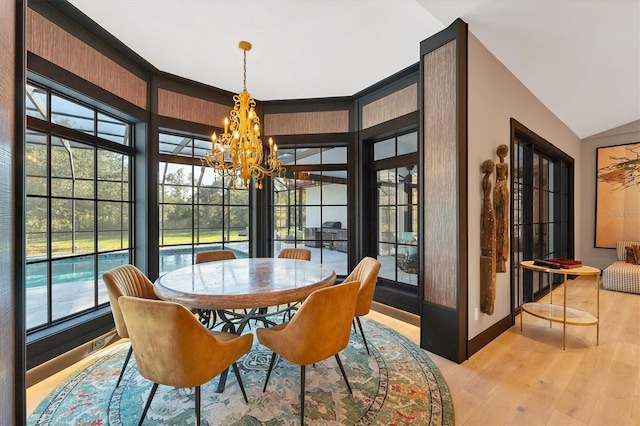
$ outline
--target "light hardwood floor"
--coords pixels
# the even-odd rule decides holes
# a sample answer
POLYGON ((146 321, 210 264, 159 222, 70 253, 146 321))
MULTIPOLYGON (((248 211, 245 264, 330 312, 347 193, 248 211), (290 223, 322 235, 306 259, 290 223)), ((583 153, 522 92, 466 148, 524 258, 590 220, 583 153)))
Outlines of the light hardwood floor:
MULTIPOLYGON (((562 350, 562 325, 555 323, 550 329, 549 322, 524 313, 522 333, 518 316, 516 324, 462 364, 457 364, 432 353, 428 353, 446 380, 453 399, 456 425, 640 425, 640 295, 636 295, 600 290, 600 343, 596 346, 596 327, 567 326, 566 350, 562 350)), ((570 306, 595 312, 595 291, 592 279, 581 279, 570 282, 567 298, 570 306)), ((28 412, 32 411, 54 386, 74 371, 90 362, 89 358, 27 389, 28 412)), ((373 310, 368 317, 395 329, 419 345, 419 328, 373 310)), ((561 301, 563 286, 554 290, 554 302, 561 301)))

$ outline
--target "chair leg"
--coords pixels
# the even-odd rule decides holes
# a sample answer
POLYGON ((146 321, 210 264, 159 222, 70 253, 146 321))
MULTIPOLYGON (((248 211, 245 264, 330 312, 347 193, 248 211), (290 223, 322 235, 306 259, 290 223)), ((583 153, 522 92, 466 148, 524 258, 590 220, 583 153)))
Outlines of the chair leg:
POLYGON ((350 394, 352 394, 352 390, 351 388, 344 369, 338 354, 336 354, 335 357, 341 372, 346 384, 350 394))
POLYGON ((366 339, 365 334, 364 334, 360 319, 359 317, 354 318, 356 319, 364 342, 367 353, 368 354, 370 355, 370 353, 366 339))
POLYGON ((132 354, 132 347, 131 345, 127 354, 118 379, 116 386, 116 389, 119 385, 119 383, 120 383, 124 373, 129 360, 132 354))
POLYGON ((200 425, 201 413, 201 388, 200 386, 196 386, 195 391, 195 400, 196 420, 196 425, 198 426, 200 425))
POLYGON ((236 361, 232 365, 235 374, 242 392, 245 402, 248 403, 248 399, 243 384, 239 371, 236 361))
POLYGON ((265 383, 263 388, 263 392, 267 391, 266 390, 267 385, 272 369, 275 363, 276 357, 276 353, 274 352, 272 352, 272 354, 269 367, 267 373, 265 383))
POLYGON ((305 425, 304 424, 304 417, 305 395, 305 379, 306 367, 305 365, 301 365, 301 391, 300 396, 301 426, 305 425))
POLYGON ((138 424, 138 426, 142 426, 145 417, 150 406, 152 400, 155 394, 158 387, 158 383, 154 383, 149 396, 145 405, 142 415, 138 424))
POLYGON ((356 326, 355 317, 352 321, 353 328, 354 334, 358 335, 357 334, 357 331, 356 326))

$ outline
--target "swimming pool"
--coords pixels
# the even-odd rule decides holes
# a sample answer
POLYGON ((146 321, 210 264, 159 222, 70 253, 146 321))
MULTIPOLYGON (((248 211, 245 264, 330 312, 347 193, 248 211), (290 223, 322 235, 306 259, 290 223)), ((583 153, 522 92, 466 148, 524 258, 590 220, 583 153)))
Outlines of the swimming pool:
MULTIPOLYGON (((95 280, 95 263, 97 259, 98 279, 102 280, 102 274, 116 267, 130 263, 128 251, 124 251, 53 260, 51 264, 52 285, 62 284, 83 283, 95 280)), ((186 266, 191 265, 193 261, 192 246, 162 248, 160 252, 160 274, 186 266)), ((26 288, 46 286, 48 277, 47 262, 39 262, 26 264, 26 288)), ((225 249, 232 250, 238 258, 248 258, 248 253, 238 248, 226 246, 225 249)), ((197 247, 196 252, 222 249, 220 245, 197 247)))

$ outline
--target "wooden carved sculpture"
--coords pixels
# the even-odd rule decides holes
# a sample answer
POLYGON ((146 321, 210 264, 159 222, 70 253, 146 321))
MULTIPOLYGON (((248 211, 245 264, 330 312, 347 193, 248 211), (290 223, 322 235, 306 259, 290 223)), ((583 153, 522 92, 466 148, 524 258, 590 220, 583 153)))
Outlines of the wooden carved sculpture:
POLYGON ((509 165, 503 161, 508 153, 508 146, 503 144, 498 146, 496 153, 500 160, 496 165, 496 184, 494 190, 494 209, 496 221, 496 272, 502 273, 506 272, 506 261, 509 255, 509 239, 508 232, 509 214, 508 210, 509 204, 509 195, 507 183, 508 171, 509 165))
POLYGON ((495 258, 496 247, 495 216, 491 199, 491 194, 492 184, 491 175, 494 169, 494 162, 491 160, 485 160, 482 164, 481 170, 484 175, 482 183, 483 197, 481 215, 481 246, 480 269, 480 310, 488 315, 492 315, 494 311, 494 304, 496 289, 495 258))

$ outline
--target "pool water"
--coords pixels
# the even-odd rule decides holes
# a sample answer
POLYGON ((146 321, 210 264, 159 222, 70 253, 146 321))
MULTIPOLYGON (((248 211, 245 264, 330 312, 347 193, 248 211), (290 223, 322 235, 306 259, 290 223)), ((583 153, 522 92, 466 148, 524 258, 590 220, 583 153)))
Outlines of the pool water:
MULTIPOLYGON (((98 276, 100 281, 103 273, 117 267, 130 263, 128 251, 84 256, 55 260, 51 262, 52 285, 63 284, 84 283, 95 280, 95 272, 94 268, 96 259, 98 263, 98 276)), ((193 264, 192 247, 185 247, 161 249, 160 254, 160 274, 193 264)), ((26 264, 26 288, 33 288, 47 285, 47 262, 26 264)), ((238 258, 248 258, 248 253, 226 247, 234 252, 238 258)), ((197 251, 218 250, 220 246, 198 248, 197 251)))

